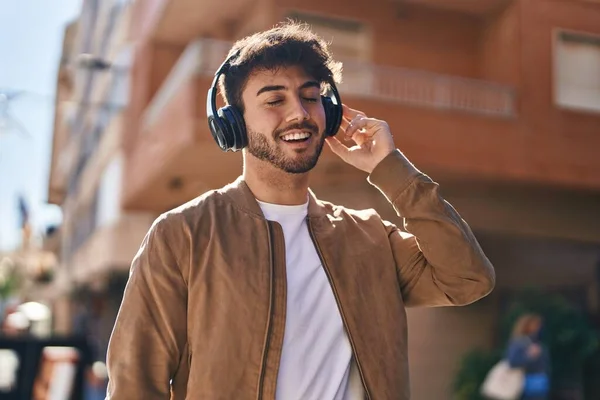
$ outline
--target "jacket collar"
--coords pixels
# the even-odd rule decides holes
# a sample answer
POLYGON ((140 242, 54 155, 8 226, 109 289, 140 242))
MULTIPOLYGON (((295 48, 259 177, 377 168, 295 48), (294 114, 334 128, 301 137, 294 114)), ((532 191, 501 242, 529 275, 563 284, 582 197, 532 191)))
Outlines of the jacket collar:
MULTIPOLYGON (((221 191, 230 197, 238 207, 244 211, 255 215, 264 218, 264 215, 254 195, 241 175, 235 181, 224 187, 221 191)), ((307 214, 309 218, 319 218, 327 215, 327 208, 314 194, 310 188, 308 192, 309 201, 307 214)))

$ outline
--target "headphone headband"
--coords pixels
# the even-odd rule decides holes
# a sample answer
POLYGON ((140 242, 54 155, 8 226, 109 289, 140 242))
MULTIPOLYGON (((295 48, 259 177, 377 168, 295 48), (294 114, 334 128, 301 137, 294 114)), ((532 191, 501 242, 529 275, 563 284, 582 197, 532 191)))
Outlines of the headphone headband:
POLYGON ((231 65, 231 61, 239 55, 240 49, 233 54, 224 60, 220 66, 215 73, 214 77, 208 92, 207 101, 207 116, 211 116, 218 115, 218 110, 217 112, 216 105, 217 87, 220 76, 224 73, 229 69, 231 65))

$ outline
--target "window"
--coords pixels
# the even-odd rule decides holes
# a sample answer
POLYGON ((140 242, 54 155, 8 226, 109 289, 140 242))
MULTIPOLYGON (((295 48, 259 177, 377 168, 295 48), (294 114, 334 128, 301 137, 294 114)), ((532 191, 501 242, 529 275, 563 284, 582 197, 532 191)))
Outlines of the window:
POLYGON ((291 12, 287 16, 294 20, 301 21, 307 23, 315 33, 324 39, 330 45, 330 49, 336 59, 343 61, 350 60, 358 60, 365 61, 370 58, 370 47, 371 42, 369 33, 363 23, 356 21, 336 18, 315 14, 310 14, 302 12, 291 12))
POLYGON ((114 68, 109 98, 111 109, 118 111, 127 106, 129 99, 129 93, 130 77, 129 73, 132 62, 133 51, 132 46, 128 45, 122 47, 115 57, 114 62, 114 68))
POLYGON ((108 226, 116 222, 120 217, 121 188, 123 171, 123 155, 118 152, 110 161, 103 172, 98 189, 98 201, 96 211, 96 218, 98 227, 108 226))
POLYGON ((600 112, 600 36, 597 36, 561 31, 556 35, 555 50, 555 88, 554 95, 556 104, 561 107, 589 111, 600 112))

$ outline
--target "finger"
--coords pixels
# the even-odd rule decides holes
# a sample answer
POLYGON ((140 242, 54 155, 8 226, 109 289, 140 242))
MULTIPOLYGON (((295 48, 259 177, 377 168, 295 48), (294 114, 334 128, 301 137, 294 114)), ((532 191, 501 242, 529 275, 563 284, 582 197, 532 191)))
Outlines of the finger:
POLYGON ((346 136, 356 140, 355 135, 358 133, 362 134, 363 139, 372 137, 375 131, 368 129, 374 127, 376 121, 368 118, 360 117, 353 120, 349 126, 345 131, 346 136))
POLYGON ((343 141, 348 141, 352 140, 352 136, 351 135, 347 135, 346 132, 351 125, 351 120, 344 118, 343 118, 339 131, 337 132, 342 134, 337 136, 339 137, 338 138, 343 141))
POLYGON ((350 152, 349 148, 346 146, 335 137, 327 137, 326 141, 332 151, 337 155, 343 160, 346 161, 348 156, 350 152))
POLYGON ((366 116, 366 113, 360 110, 351 108, 345 104, 343 104, 343 109, 349 113, 355 115, 361 115, 366 116))
POLYGON ((350 120, 346 119, 347 118, 342 118, 342 120, 340 124, 340 129, 345 132, 345 131, 348 127, 350 124, 350 120))
POLYGON ((361 120, 365 118, 365 117, 361 115, 357 115, 349 121, 348 126, 345 131, 348 138, 351 138, 352 136, 352 132, 355 128, 356 124, 361 120), (350 132, 348 131, 351 130, 350 132))
POLYGON ((363 112, 359 110, 353 109, 343 104, 343 115, 347 117, 348 119, 352 119, 357 116, 360 115, 365 116, 367 115, 363 112))
POLYGON ((349 126, 352 120, 344 116, 342 119, 340 126, 343 131, 345 132, 349 126))

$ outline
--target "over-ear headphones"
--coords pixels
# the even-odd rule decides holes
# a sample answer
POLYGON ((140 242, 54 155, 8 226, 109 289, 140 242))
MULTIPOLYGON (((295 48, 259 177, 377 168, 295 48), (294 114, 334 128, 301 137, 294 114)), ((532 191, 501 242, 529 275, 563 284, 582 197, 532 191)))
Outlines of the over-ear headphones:
MULTIPOLYGON (((211 86, 207 95, 207 115, 209 128, 214 139, 223 151, 238 151, 247 146, 248 141, 245 123, 242 114, 235 106, 229 105, 221 108, 217 110, 216 105, 217 87, 220 76, 228 71, 231 65, 231 61, 239 54, 239 51, 226 59, 216 72, 211 86)), ((343 113, 341 100, 337 88, 332 80, 330 87, 333 96, 321 96, 326 118, 326 123, 325 134, 327 137, 336 135, 341 123, 343 113)))

